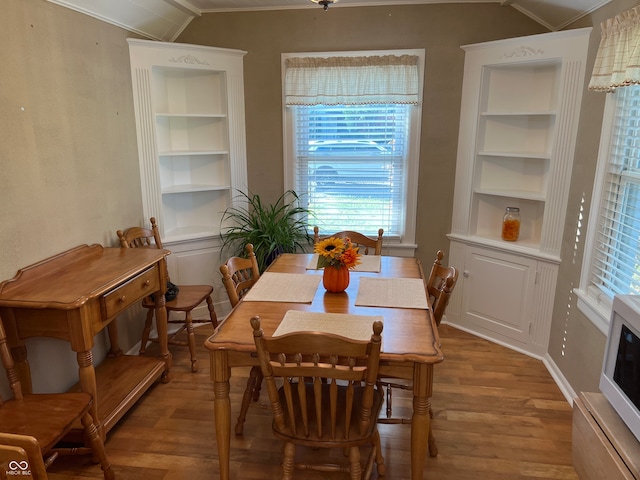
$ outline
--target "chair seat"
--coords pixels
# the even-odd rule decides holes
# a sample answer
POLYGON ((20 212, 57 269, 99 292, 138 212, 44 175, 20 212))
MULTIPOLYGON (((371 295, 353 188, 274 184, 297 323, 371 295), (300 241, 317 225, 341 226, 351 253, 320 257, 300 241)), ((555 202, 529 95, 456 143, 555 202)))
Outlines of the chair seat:
MULTIPOLYGON (((336 410, 337 419, 335 437, 331 438, 331 417, 329 397, 330 384, 322 384, 322 398, 327 400, 322 402, 322 445, 318 443, 319 436, 316 421, 315 404, 311 400, 308 404, 307 413, 309 420, 309 434, 305 440, 304 427, 298 399, 298 392, 296 388, 292 388, 293 400, 292 404, 296 406, 295 416, 296 420, 296 432, 294 435, 291 425, 287 422, 283 430, 279 430, 274 421, 273 426, 274 434, 279 438, 286 441, 296 438, 296 443, 312 447, 337 448, 362 445, 371 441, 372 434, 376 427, 375 422, 370 422, 369 427, 365 432, 360 432, 358 413, 361 409, 364 387, 355 387, 352 414, 350 421, 349 438, 345 438, 345 418, 346 410, 342 408, 336 410)), ((383 402, 383 395, 375 388, 371 418, 378 418, 383 402)), ((338 404, 345 405, 347 388, 338 386, 338 404)), ((306 383, 304 388, 308 399, 314 398, 313 383, 306 383)), ((283 387, 279 391, 281 405, 287 405, 283 387)), ((288 418, 286 411, 284 416, 288 418)))
POLYGON ((11 399, 5 402, 0 409, 0 432, 31 436, 36 438, 43 452, 49 451, 71 428, 73 423, 85 413, 87 412, 92 402, 92 397, 88 394, 81 392, 77 393, 49 394, 26 395, 20 400, 11 399))
MULTIPOLYGON (((179 291, 177 296, 174 300, 167 302, 165 306, 167 310, 176 311, 190 311, 203 302, 213 293, 213 287, 208 285, 179 285, 179 291)), ((151 298, 148 297, 143 300, 143 308, 155 308, 155 304, 151 298)))

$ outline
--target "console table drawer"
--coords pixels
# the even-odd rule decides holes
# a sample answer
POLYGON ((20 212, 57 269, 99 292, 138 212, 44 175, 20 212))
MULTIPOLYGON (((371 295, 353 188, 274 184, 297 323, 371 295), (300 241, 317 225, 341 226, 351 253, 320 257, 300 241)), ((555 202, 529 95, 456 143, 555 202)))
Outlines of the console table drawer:
POLYGON ((104 318, 111 318, 146 296, 151 294, 159 290, 158 275, 157 269, 153 267, 142 273, 108 293, 101 298, 101 306, 104 318))

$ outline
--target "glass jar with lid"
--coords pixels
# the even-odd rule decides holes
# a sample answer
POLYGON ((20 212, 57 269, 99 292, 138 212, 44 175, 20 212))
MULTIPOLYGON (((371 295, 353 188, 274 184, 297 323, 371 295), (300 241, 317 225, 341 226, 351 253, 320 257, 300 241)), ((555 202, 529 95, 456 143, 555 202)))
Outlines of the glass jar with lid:
POLYGON ((507 207, 503 218, 502 229, 502 239, 506 241, 517 241, 519 237, 520 227, 520 215, 518 207, 507 207))

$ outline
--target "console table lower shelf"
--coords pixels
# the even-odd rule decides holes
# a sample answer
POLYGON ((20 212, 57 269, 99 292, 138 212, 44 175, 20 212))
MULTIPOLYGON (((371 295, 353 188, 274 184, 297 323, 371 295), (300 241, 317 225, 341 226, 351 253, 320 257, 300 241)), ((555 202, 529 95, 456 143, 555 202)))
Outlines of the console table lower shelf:
POLYGON ((582 392, 574 402, 572 442, 573 463, 580 480, 640 480, 640 443, 635 437, 601 393, 594 393, 582 392))
MULTIPOLYGON (((107 357, 100 365, 95 368, 97 388, 97 408, 103 435, 106 435, 144 393, 156 382, 160 379, 165 369, 165 364, 161 358, 129 355, 121 355, 116 357, 107 357)), ((79 421, 65 439, 71 442, 81 443, 84 429, 79 421)), ((81 388, 78 382, 69 391, 80 392, 81 388)))

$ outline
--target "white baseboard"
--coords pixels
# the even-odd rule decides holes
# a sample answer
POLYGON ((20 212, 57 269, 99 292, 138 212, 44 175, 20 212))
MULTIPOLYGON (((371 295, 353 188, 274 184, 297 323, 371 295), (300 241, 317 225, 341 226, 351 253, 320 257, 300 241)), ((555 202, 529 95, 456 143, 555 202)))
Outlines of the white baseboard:
POLYGON ((563 394, 570 405, 573 405, 573 401, 578 396, 569 383, 548 353, 547 353, 542 360, 547 369, 557 385, 563 394))

